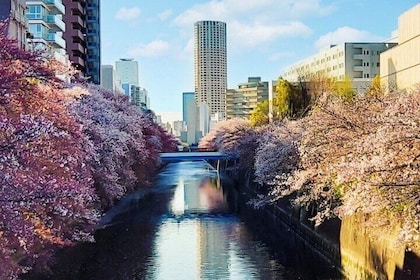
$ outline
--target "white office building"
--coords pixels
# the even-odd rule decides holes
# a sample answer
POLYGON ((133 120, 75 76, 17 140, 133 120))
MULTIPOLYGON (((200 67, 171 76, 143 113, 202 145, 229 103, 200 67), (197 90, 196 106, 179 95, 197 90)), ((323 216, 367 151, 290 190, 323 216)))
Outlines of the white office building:
POLYGON ((118 75, 121 84, 133 84, 139 86, 139 71, 138 62, 133 59, 129 58, 123 58, 115 62, 115 70, 118 75))
POLYGON ((316 54, 292 65, 285 70, 282 77, 291 82, 297 82, 299 77, 304 77, 309 74, 322 74, 326 77, 333 78, 338 82, 343 81, 347 78, 353 82, 353 87, 356 92, 363 93, 371 83, 372 79, 376 76, 380 74, 380 54, 391 47, 395 46, 395 43, 377 43, 350 42, 337 45, 333 45, 326 49, 322 50, 316 54))

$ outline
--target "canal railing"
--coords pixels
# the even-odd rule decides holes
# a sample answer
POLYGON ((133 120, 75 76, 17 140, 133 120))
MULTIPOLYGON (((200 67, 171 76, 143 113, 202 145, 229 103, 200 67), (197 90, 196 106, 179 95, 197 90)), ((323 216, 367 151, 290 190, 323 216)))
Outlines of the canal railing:
POLYGON ((213 160, 229 160, 234 159, 236 158, 231 155, 225 154, 221 152, 213 151, 200 151, 196 152, 182 152, 164 153, 160 153, 160 160, 163 162, 169 162, 190 161, 213 160))

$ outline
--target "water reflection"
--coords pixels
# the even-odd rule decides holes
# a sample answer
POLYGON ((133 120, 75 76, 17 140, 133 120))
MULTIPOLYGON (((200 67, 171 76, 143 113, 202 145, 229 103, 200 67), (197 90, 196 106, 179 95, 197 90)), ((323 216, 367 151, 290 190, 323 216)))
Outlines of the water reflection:
MULTIPOLYGON (((183 162, 167 168, 173 172, 177 172, 177 184, 173 198, 170 202, 169 213, 162 222, 157 233, 152 250, 154 253, 148 261, 148 270, 147 279, 282 279, 285 269, 274 260, 262 243, 254 241, 243 223, 234 215, 230 211, 220 184, 220 179, 215 171, 207 163, 193 164, 183 162), (200 176, 196 176, 200 172, 200 176)), ((171 173, 166 171, 165 176, 171 173)))
POLYGON ((62 253, 51 275, 33 275, 26 279, 153 279, 159 280, 174 279, 298 279, 324 279, 300 277, 301 274, 288 267, 284 267, 276 255, 251 232, 238 216, 230 211, 217 171, 204 162, 184 162, 168 164, 158 176, 153 190, 145 199, 141 199, 136 194, 123 200, 104 218, 102 228, 95 233, 96 243, 79 245, 62 253))

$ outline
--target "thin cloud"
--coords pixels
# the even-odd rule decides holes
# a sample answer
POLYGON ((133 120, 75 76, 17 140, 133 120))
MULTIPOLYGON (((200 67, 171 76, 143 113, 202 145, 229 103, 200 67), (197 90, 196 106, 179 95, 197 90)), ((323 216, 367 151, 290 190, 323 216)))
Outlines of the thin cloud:
POLYGON ((346 42, 376 42, 384 40, 381 37, 374 35, 369 32, 364 30, 360 30, 347 26, 343 26, 333 31, 319 37, 319 38, 315 43, 315 48, 322 49, 334 44, 340 44, 346 42))
POLYGON ((293 57, 294 55, 294 53, 292 52, 280 52, 276 53, 270 56, 268 59, 270 62, 275 62, 281 60, 283 58, 293 57))
POLYGON ((218 1, 208 1, 204 3, 197 4, 175 17, 172 23, 176 28, 177 26, 182 37, 191 37, 194 22, 202 20, 219 20, 227 23, 228 33, 230 45, 235 46, 246 47, 251 49, 268 42, 272 42, 281 38, 300 37, 304 37, 312 34, 312 30, 302 22, 309 17, 319 17, 324 16, 332 12, 336 7, 322 4, 320 0, 244 0, 240 1, 236 0, 220 0, 218 1))
POLYGON ((229 28, 232 40, 231 40, 234 45, 239 45, 242 47, 252 47, 272 41, 276 40, 283 37, 298 37, 307 36, 312 33, 311 29, 304 24, 300 22, 295 21, 293 22, 284 23, 282 24, 270 25, 258 23, 248 24, 244 24, 237 22, 232 22, 229 28))
POLYGON ((158 18, 162 21, 168 20, 167 19, 171 16, 172 16, 173 13, 172 10, 168 10, 170 9, 166 10, 158 14, 158 18))
POLYGON ((137 46, 131 48, 128 52, 131 56, 138 57, 155 57, 160 56, 167 53, 170 48, 170 44, 168 42, 160 40, 156 40, 146 44, 141 44, 137 46))
POLYGON ((208 19, 213 20, 231 21, 246 20, 264 19, 268 22, 274 22, 296 20, 302 19, 313 16, 324 16, 330 14, 335 10, 335 6, 331 5, 322 5, 320 0, 261 0, 257 1, 253 0, 244 0, 240 1, 234 0, 222 0, 218 1, 210 1, 205 3, 197 4, 177 16, 174 20, 175 26, 191 26, 195 21, 208 19))
POLYGON ((140 9, 136 7, 130 8, 123 7, 119 9, 115 15, 115 19, 118 20, 124 21, 128 21, 136 19, 140 16, 141 12, 141 10, 140 9))

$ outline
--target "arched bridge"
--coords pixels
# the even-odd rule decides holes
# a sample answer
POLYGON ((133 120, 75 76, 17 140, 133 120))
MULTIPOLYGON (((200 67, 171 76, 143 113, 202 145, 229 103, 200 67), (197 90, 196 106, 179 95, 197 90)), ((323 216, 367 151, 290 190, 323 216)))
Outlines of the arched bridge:
POLYGON ((208 151, 199 151, 197 152, 184 152, 164 153, 160 153, 160 160, 163 162, 168 162, 189 161, 212 160, 225 160, 234 159, 232 156, 224 154, 220 152, 208 151))

